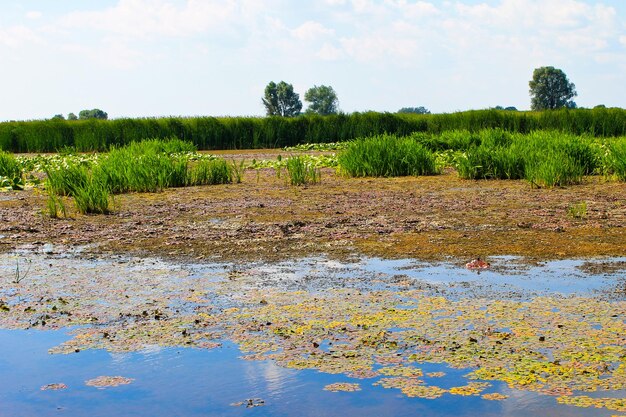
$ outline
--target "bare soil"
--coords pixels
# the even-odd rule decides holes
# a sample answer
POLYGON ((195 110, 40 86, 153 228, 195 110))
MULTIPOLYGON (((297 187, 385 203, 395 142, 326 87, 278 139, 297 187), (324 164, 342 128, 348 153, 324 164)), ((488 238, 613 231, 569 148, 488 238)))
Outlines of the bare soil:
POLYGON ((25 244, 93 245, 96 252, 117 252, 184 259, 261 260, 265 261, 322 254, 332 257, 346 257, 360 254, 388 258, 409 257, 426 260, 438 260, 450 257, 468 260, 477 256, 516 255, 540 260, 579 257, 626 256, 626 184, 589 176, 582 185, 551 189, 532 189, 525 181, 471 181, 459 179, 455 172, 429 177, 349 179, 340 176, 330 169, 323 170, 321 184, 304 187, 291 187, 271 169, 247 171, 241 184, 173 189, 151 194, 132 194, 116 196, 114 213, 110 215, 81 215, 72 211, 73 203, 68 199, 69 219, 51 219, 45 213, 46 194, 38 190, 0 193, 0 251, 9 251, 25 244), (583 218, 574 218, 569 211, 570 206, 586 201, 587 211, 583 218))

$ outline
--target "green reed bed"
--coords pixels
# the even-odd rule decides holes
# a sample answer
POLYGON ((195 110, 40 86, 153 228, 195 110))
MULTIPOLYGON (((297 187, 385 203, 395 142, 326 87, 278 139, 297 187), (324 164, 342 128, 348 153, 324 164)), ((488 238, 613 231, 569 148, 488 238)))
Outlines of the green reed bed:
POLYGON ((195 164, 189 169, 187 177, 187 185, 197 186, 200 185, 205 185, 226 184, 234 182, 241 182, 241 175, 237 171, 238 165, 234 163, 230 164, 222 159, 215 159, 213 160, 206 160, 200 161, 195 164))
POLYGON ((194 146, 178 140, 166 141, 151 140, 143 142, 134 143, 126 147, 114 148, 108 153, 89 164, 71 163, 46 167, 45 171, 47 175, 46 186, 50 194, 48 210, 52 217, 57 217, 61 202, 56 196, 64 196, 73 197, 78 211, 82 213, 107 213, 111 210, 111 195, 132 192, 156 192, 167 188, 194 185, 223 184, 235 181, 239 178, 235 166, 219 159, 202 159, 194 163, 189 162, 190 156, 180 152, 190 152, 194 146))
POLYGON ((607 174, 615 176, 619 181, 626 181, 626 137, 622 137, 608 145, 608 151, 606 155, 606 160, 607 174))
POLYGON ((11 154, 0 151, 0 189, 14 190, 24 189, 24 171, 22 166, 18 160, 11 154))
MULTIPOLYGON (((0 123, 0 149, 15 152, 55 152, 67 146, 74 147, 78 152, 105 151, 112 146, 121 146, 151 138, 165 139, 175 137, 192 143, 200 150, 227 149, 275 148, 311 143, 345 142, 358 138, 384 134, 406 136, 416 132, 438 135, 448 131, 463 130, 475 133, 485 129, 499 129, 514 133, 528 133, 538 130, 552 130, 577 135, 585 134, 596 137, 614 137, 626 135, 626 110, 617 108, 600 109, 568 109, 540 112, 525 112, 490 110, 480 110, 443 114, 422 115, 369 112, 323 116, 305 115, 291 118, 273 117, 176 117, 132 119, 66 121, 62 120, 14 121, 0 123)), ((463 146, 445 138, 437 143, 442 146, 463 146)))
POLYGON ((434 154, 412 138, 401 138, 391 135, 381 135, 354 141, 338 157, 339 170, 351 177, 383 177, 406 176, 433 175, 439 172, 434 154))
POLYGON ((584 176, 604 174, 623 180, 626 163, 626 138, 597 138, 586 135, 578 136, 557 131, 537 131, 527 134, 513 133, 500 129, 485 129, 477 132, 458 130, 450 131, 437 135, 426 133, 415 133, 407 137, 400 138, 393 135, 382 135, 350 142, 338 158, 340 170, 350 176, 389 176, 422 175, 436 173, 438 166, 453 166, 461 178, 468 179, 526 179, 533 187, 548 187, 563 186, 581 183, 584 176))
POLYGON ((527 179, 533 186, 544 187, 561 186, 580 183, 584 176, 600 172, 602 163, 602 146, 595 138, 575 136, 553 131, 547 132, 534 132, 528 135, 514 134, 493 130, 482 132, 480 145, 468 147, 455 161, 455 167, 462 178, 469 179, 527 179))
POLYGON ((320 169, 316 167, 313 161, 309 158, 301 156, 290 156, 285 162, 285 168, 289 177, 289 183, 296 186, 314 184, 321 182, 321 174, 320 169))

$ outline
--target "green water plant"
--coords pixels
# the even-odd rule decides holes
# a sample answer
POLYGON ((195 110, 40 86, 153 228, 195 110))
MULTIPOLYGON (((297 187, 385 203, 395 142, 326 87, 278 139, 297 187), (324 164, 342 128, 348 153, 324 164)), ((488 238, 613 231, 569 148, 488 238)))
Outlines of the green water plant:
POLYGON ((626 181, 626 136, 621 138, 617 139, 608 146, 608 152, 606 156, 607 160, 607 165, 609 173, 615 176, 620 181, 626 181))
POLYGON ((351 143, 338 157, 339 170, 349 176, 354 177, 384 177, 432 175, 439 173, 434 153, 429 150, 412 138, 402 138, 392 135, 385 134, 372 137, 359 139, 351 143))
POLYGON ((321 182, 321 173, 319 169, 315 167, 311 160, 302 156, 291 156, 285 160, 285 166, 289 179, 289 183, 296 186, 314 184, 321 182))
POLYGON ((225 184, 233 182, 234 171, 233 166, 223 159, 207 160, 200 161, 191 167, 188 174, 188 180, 187 184, 195 186, 200 185, 206 185, 225 184))
POLYGON ((568 208, 568 215, 575 219, 585 219, 587 216, 588 211, 587 208, 587 204, 586 200, 581 202, 572 204, 568 208))

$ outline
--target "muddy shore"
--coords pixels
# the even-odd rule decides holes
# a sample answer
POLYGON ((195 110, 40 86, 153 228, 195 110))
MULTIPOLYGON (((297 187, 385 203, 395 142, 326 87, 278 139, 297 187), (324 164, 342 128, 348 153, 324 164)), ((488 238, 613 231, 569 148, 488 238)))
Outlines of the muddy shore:
POLYGON ((477 256, 516 255, 538 260, 626 255, 626 187, 623 183, 606 181, 598 177, 588 177, 582 185, 551 189, 532 189, 525 181, 471 181, 459 179, 455 172, 429 177, 349 179, 338 175, 331 169, 322 170, 322 184, 305 187, 291 187, 271 169, 246 171, 242 184, 170 189, 159 193, 116 195, 114 213, 110 215, 81 215, 73 212, 71 200, 66 201, 70 216, 65 219, 51 219, 43 213, 47 196, 40 189, 0 193, 0 251, 7 252, 25 244, 94 245, 92 250, 102 253, 112 252, 188 260, 251 260, 268 261, 323 254, 332 257, 348 257, 359 254, 387 258, 409 257, 423 260, 470 259, 477 256), (586 202, 586 213, 579 218, 573 217, 570 206, 586 202))

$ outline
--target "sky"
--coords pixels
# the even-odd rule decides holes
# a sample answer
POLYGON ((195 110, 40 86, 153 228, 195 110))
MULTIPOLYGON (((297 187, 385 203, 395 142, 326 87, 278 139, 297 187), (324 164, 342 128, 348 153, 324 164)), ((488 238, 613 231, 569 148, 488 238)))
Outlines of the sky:
POLYGON ((101 108, 113 118, 172 116, 252 116, 265 114, 261 99, 268 81, 292 83, 304 103, 304 91, 316 85, 330 85, 337 92, 341 111, 396 111, 401 108, 423 106, 437 113, 513 105, 522 111, 530 107, 528 84, 534 68, 548 65, 562 69, 576 86, 578 106, 626 107, 626 0, 296 0, 1 0, 0 5, 0 120, 43 119, 84 109, 101 108))

